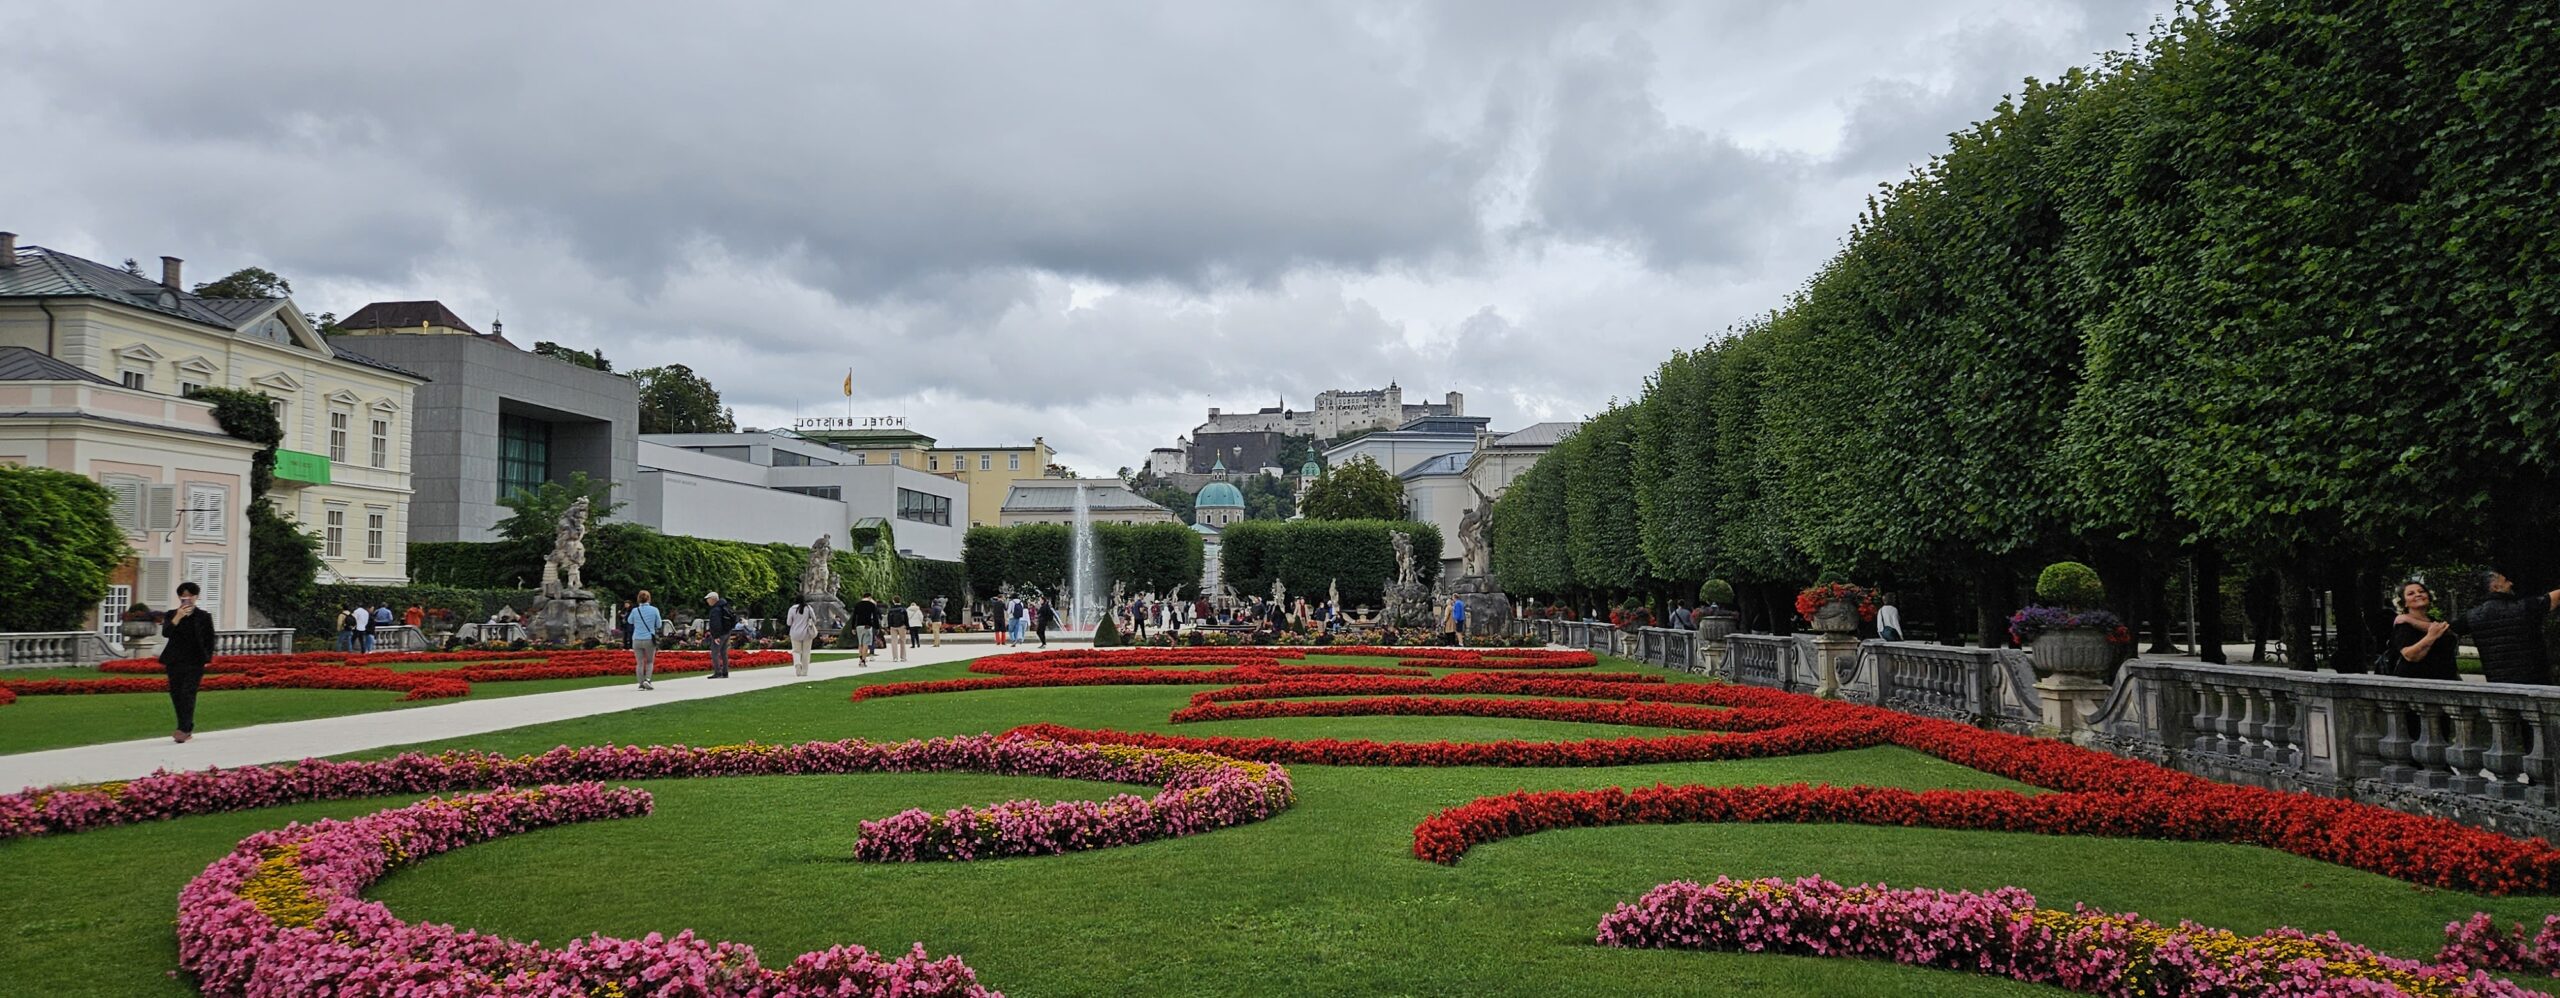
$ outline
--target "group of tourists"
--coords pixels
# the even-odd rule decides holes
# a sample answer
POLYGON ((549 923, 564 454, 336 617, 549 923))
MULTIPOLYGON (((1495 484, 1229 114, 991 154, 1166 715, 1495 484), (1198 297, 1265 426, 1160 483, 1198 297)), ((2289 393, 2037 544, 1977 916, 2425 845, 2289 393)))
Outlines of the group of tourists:
MULTIPOLYGON (((891 661, 906 661, 908 649, 921 647, 925 622, 931 620, 935 646, 942 644, 940 623, 914 602, 884 601, 867 592, 849 609, 846 627, 853 639, 858 668, 867 667, 874 651, 887 651, 891 661)), ((649 591, 641 591, 617 613, 616 627, 625 643, 634 651, 638 689, 649 690, 655 650, 668 634, 667 626, 649 591)), ((741 616, 727 599, 715 591, 704 595, 705 611, 698 618, 710 657, 710 679, 729 678, 729 653, 738 641, 751 641, 760 636, 753 619, 741 616)), ((808 676, 814 645, 831 624, 824 609, 806 602, 792 604, 782 620, 791 649, 795 675, 808 676)), ((937 609, 947 605, 943 598, 935 599, 937 609)))
POLYGON ((425 612, 421 606, 413 605, 396 615, 388 604, 368 607, 361 601, 340 609, 336 618, 334 650, 360 653, 373 651, 380 631, 399 623, 416 629, 424 624, 425 612))
POLYGON ((989 600, 984 610, 992 625, 996 645, 1020 645, 1035 637, 1039 647, 1047 647, 1047 633, 1059 625, 1060 619, 1053 603, 1044 598, 1035 595, 1028 598, 1017 596, 1000 596, 989 600))

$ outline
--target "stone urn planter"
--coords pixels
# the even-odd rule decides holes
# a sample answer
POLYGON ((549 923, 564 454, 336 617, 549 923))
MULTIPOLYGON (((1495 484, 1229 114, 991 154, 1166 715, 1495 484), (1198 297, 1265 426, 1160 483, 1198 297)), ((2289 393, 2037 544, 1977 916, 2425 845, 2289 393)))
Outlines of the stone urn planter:
POLYGON ((1697 636, 1701 641, 1720 643, 1736 631, 1738 624, 1738 615, 1727 613, 1701 614, 1697 620, 1697 636))
POLYGON ((1859 628, 1861 619, 1856 603, 1848 600, 1834 600, 1819 607, 1810 622, 1814 631, 1826 634, 1855 634, 1859 628))
POLYGON ((2106 630, 2088 627, 2053 628, 2037 635, 2031 645, 2034 667, 2039 674, 2069 676, 2100 680, 2107 676, 2116 662, 2116 649, 2107 639, 2106 630))
POLYGON ((124 648, 129 657, 146 658, 155 656, 163 640, 161 636, 161 626, 146 619, 126 619, 118 625, 118 634, 123 638, 124 648))

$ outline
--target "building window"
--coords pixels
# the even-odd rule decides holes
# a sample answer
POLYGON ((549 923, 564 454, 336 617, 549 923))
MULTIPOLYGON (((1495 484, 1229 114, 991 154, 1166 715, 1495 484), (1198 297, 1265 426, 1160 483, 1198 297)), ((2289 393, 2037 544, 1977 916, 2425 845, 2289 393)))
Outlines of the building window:
POLYGON ((143 507, 147 483, 139 478, 124 476, 107 476, 102 478, 102 483, 112 494, 112 511, 116 523, 129 533, 139 533, 145 530, 143 507))
POLYGON ((951 501, 949 497, 901 488, 896 490, 897 508, 896 514, 898 518, 917 522, 948 526, 951 521, 951 501))
POLYGON ((110 641, 120 645, 122 640, 119 630, 120 618, 131 606, 132 587, 124 585, 111 585, 98 607, 98 625, 100 633, 110 641))
POLYGON ((180 386, 180 397, 190 397, 198 391, 204 388, 203 384, 191 381, 181 381, 180 386))
POLYGON ((903 467, 903 461, 902 463, 903 454, 899 452, 892 452, 890 455, 890 464, 894 467, 903 467))
POLYGON ((979 471, 988 471, 992 469, 992 455, 982 453, 979 457, 979 471))
POLYGON ((854 464, 857 466, 866 466, 867 462, 868 454, 858 452, 854 454, 854 464))
POLYGON ((185 495, 187 508, 186 533, 191 540, 221 541, 225 535, 227 489, 220 486, 191 484, 186 487, 185 495))
POLYGON ((290 426, 287 421, 287 403, 281 399, 274 398, 270 396, 269 401, 270 409, 283 435, 283 440, 287 441, 291 440, 290 426))
POLYGON ((1009 470, 1016 471, 1021 470, 1021 455, 1017 454, 1009 454, 1008 457, 1009 470))
POLYGON ((215 620, 221 620, 221 608, 223 599, 225 559, 219 555, 191 555, 185 559, 183 581, 195 582, 200 590, 197 603, 213 615, 215 620))
POLYGON ((147 390, 147 375, 142 372, 125 370, 120 373, 120 381, 123 387, 135 390, 147 390))
POLYGON ((370 420, 370 465, 375 468, 387 468, 389 464, 390 444, 390 421, 386 418, 377 417, 370 420))
POLYGON ((352 413, 346 409, 333 408, 329 414, 328 454, 331 461, 342 463, 349 461, 349 437, 352 418, 352 413))
POLYGON ((334 559, 343 557, 346 527, 346 508, 332 506, 327 509, 324 515, 324 536, 323 551, 324 557, 334 559))
POLYGON ((549 479, 549 451, 551 443, 551 424, 543 421, 501 413, 500 461, 497 495, 500 500, 512 496, 517 490, 536 491, 549 479))
POLYGON ((841 500, 841 488, 837 486, 777 486, 774 490, 810 496, 830 500, 841 500))
POLYGON ((366 560, 378 562, 384 560, 387 513, 377 510, 369 510, 366 519, 366 560))
POLYGON ((928 471, 940 471, 939 455, 928 455, 928 471))

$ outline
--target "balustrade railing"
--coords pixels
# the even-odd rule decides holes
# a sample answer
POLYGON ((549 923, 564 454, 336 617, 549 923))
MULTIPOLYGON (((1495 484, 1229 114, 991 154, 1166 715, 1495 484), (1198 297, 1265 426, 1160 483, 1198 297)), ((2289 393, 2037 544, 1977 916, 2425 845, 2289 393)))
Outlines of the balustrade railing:
POLYGON ((116 649, 99 633, 87 631, 68 632, 27 632, 0 634, 0 668, 31 668, 90 665, 115 657, 116 649))
POLYGON ((1646 627, 1633 632, 1633 647, 1631 657, 1648 664, 1685 672, 1701 671, 1696 631, 1646 627))
POLYGON ((1738 633, 1728 636, 1725 660, 1726 677, 1737 683, 1784 690, 1796 689, 1790 682, 1795 671, 1794 662, 1798 655, 1797 644, 1788 636, 1738 633))
POLYGON ((1851 698, 1909 712, 2024 733, 2035 729, 2043 718, 2028 657, 2014 650, 1977 648, 1902 641, 1868 641, 1862 646, 1856 678, 1843 677, 1844 692, 1851 698))
POLYGON ((215 655, 266 655, 291 653, 294 630, 290 628, 269 628, 216 632, 215 655))
POLYGON ((2560 832, 2560 756, 2551 747, 2560 734, 2560 688, 2466 683, 2284 671, 2256 667, 2138 660, 2127 664, 2111 699, 2091 718, 2097 745, 2222 781, 2361 799, 2419 813, 2436 813, 2515 834, 2551 837, 2560 832))

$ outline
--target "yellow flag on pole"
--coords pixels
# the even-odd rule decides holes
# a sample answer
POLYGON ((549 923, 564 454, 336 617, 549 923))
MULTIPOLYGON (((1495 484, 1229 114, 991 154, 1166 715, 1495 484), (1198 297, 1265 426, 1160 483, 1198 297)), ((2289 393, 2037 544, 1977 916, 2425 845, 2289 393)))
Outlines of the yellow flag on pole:
POLYGON ((853 378, 850 368, 843 382, 843 394, 849 398, 853 393, 853 378))

